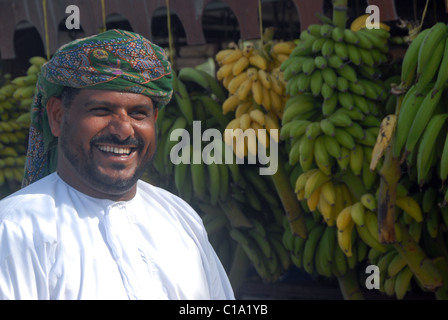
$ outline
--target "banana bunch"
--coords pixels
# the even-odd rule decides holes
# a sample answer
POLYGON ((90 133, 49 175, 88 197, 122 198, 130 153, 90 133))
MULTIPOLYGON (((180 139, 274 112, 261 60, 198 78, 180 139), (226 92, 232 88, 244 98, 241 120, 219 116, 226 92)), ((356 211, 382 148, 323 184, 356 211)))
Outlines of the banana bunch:
POLYGON ((256 271, 263 281, 267 283, 273 283, 279 280, 284 273, 290 268, 291 264, 290 256, 283 243, 283 230, 281 225, 277 224, 270 224, 265 226, 256 219, 251 220, 253 226, 250 228, 230 228, 230 237, 240 246, 250 260, 256 271))
POLYGON ((444 87, 447 81, 448 59, 447 25, 443 23, 437 23, 432 27, 421 31, 409 46, 403 59, 400 87, 405 90, 397 119, 393 149, 393 156, 402 158, 415 173, 417 181, 421 185, 428 183, 432 176, 436 174, 444 182, 448 176, 448 140, 445 133, 447 127, 445 121, 448 115, 444 109, 444 102, 446 98, 444 87))
POLYGON ((26 157, 28 137, 28 132, 30 124, 30 109, 33 99, 38 74, 42 65, 47 61, 43 57, 36 56, 29 59, 30 65, 26 72, 26 75, 16 77, 12 80, 10 75, 4 75, 0 89, 0 186, 4 185, 12 191, 18 189, 21 185, 26 157))
MULTIPOLYGON (((272 43, 269 49, 255 49, 254 45, 246 44, 243 49, 239 47, 223 49, 216 54, 215 59, 219 67, 217 74, 217 79, 222 81, 223 85, 228 91, 228 96, 222 105, 222 114, 233 113, 235 118, 225 127, 232 130, 241 129, 243 134, 249 129, 253 129, 249 134, 253 133, 257 136, 249 141, 259 141, 263 147, 268 148, 271 129, 279 130, 285 102, 287 98, 285 94, 285 83, 283 79, 283 73, 280 69, 281 63, 285 61, 295 47, 294 41, 272 43), (266 129, 267 135, 258 129, 266 129)), ((225 141, 229 145, 234 145, 234 150, 240 158, 247 156, 249 151, 255 155, 257 151, 255 143, 250 143, 244 147, 238 148, 232 143, 231 136, 225 141)), ((278 135, 272 135, 273 139, 278 143, 278 135)))
POLYGON ((362 177, 367 188, 371 188, 376 180, 376 174, 369 169, 373 147, 375 144, 379 129, 380 122, 377 117, 371 114, 366 115, 356 110, 349 110, 345 108, 336 109, 328 118, 322 115, 315 98, 309 93, 304 93, 290 98, 285 105, 285 110, 280 131, 280 138, 288 142, 289 165, 299 164, 305 172, 316 166, 327 175, 345 171, 349 169, 355 174, 362 177))
POLYGON ((293 265, 313 276, 320 276, 328 278, 341 277, 345 275, 349 270, 353 270, 357 264, 363 261, 367 256, 369 247, 362 241, 353 237, 353 248, 352 254, 349 258, 342 250, 337 243, 337 235, 338 231, 336 227, 323 224, 321 218, 307 217, 307 227, 309 231, 309 236, 307 240, 293 235, 285 225, 282 241, 285 247, 289 252, 291 260, 293 265))
POLYGON ((356 175, 361 176, 369 190, 376 182, 376 173, 369 169, 373 147, 378 136, 380 123, 379 117, 383 112, 381 105, 386 96, 386 91, 379 79, 382 75, 380 67, 388 58, 387 40, 390 34, 384 29, 376 30, 362 29, 355 31, 336 27, 328 23, 311 25, 302 32, 298 44, 281 66, 287 84, 285 90, 291 96, 285 104, 281 125, 280 137, 287 141, 290 165, 298 164, 306 171, 317 166, 320 170, 329 175, 349 169, 356 175))
POLYGON ((399 300, 403 299, 408 291, 411 291, 414 285, 413 280, 413 273, 406 261, 400 253, 391 246, 387 251, 375 255, 370 262, 378 266, 380 274, 380 286, 379 290, 383 293, 389 296, 394 296, 399 300))

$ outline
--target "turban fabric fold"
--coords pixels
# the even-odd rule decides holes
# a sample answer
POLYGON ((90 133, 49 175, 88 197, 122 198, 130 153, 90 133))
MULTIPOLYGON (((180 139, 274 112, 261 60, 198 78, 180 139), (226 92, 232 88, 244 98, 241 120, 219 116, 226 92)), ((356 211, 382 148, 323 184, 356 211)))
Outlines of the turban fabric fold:
POLYGON ((57 154, 57 137, 53 136, 49 127, 46 111, 46 105, 49 98, 54 96, 58 97, 65 87, 106 90, 137 93, 149 96, 159 109, 163 107, 170 101, 172 94, 172 73, 171 66, 164 50, 138 34, 128 31, 114 29, 92 36, 73 41, 61 47, 48 62, 43 65, 36 85, 36 92, 31 108, 31 122, 26 166, 22 185, 25 186, 43 177, 56 170, 57 154))

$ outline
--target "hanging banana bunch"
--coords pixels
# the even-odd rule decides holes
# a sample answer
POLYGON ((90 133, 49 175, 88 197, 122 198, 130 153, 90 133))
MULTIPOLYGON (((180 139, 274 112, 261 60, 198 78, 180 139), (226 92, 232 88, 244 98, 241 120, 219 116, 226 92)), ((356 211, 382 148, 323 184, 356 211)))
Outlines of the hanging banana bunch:
POLYGON ((11 192, 20 188, 23 176, 26 159, 28 136, 28 132, 30 124, 30 110, 33 99, 38 74, 41 67, 47 60, 42 57, 36 56, 29 59, 30 65, 25 75, 11 79, 10 75, 4 75, 2 80, 3 82, 0 88, 0 187, 4 186, 11 192))

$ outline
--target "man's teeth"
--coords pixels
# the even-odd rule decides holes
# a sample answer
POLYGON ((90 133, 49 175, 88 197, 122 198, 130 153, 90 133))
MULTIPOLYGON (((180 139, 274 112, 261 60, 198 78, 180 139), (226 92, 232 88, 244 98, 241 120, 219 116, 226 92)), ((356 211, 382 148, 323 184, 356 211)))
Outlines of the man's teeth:
POLYGON ((130 154, 131 150, 130 148, 120 148, 108 146, 98 146, 98 149, 104 152, 109 152, 117 154, 130 154))

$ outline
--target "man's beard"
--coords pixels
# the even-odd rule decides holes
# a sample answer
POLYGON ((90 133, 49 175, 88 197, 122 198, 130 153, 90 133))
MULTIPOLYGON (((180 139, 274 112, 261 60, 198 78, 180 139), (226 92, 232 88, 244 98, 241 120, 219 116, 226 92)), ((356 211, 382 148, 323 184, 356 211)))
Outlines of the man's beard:
MULTIPOLYGON (((82 179, 93 188, 103 193, 116 195, 124 193, 132 188, 145 171, 153 156, 148 157, 143 163, 138 164, 133 175, 129 178, 125 178, 115 177, 101 173, 93 161, 93 150, 95 144, 100 142, 123 146, 132 145, 137 146, 137 153, 141 152, 143 143, 139 140, 129 139, 122 141, 118 140, 115 136, 110 136, 94 137, 90 144, 90 152, 85 152, 85 150, 73 149, 73 145, 68 138, 64 130, 59 138, 61 148, 60 152, 63 152, 64 156, 82 179)), ((113 164, 112 168, 117 171, 125 169, 125 165, 121 164, 113 164)))

